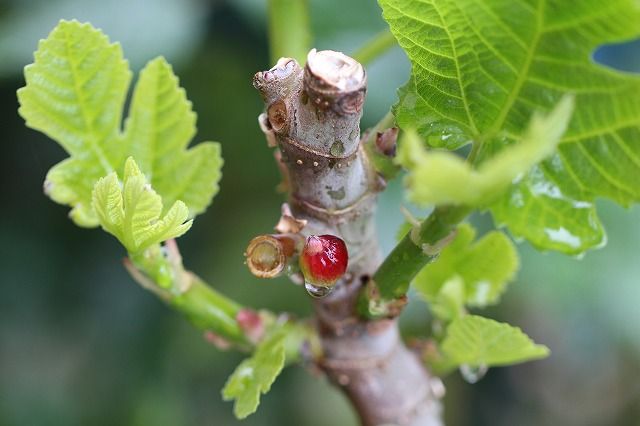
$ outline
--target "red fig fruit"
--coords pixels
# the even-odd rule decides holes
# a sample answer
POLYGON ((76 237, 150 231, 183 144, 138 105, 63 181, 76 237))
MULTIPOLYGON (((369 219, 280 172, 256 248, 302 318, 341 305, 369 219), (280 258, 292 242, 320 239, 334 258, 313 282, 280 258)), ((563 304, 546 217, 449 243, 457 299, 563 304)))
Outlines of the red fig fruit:
POLYGON ((306 289, 312 296, 321 297, 327 294, 334 287, 336 283, 345 273, 348 265, 348 253, 346 245, 342 239, 332 235, 324 235, 316 236, 312 235, 307 238, 302 252, 299 259, 300 268, 304 276, 306 289))

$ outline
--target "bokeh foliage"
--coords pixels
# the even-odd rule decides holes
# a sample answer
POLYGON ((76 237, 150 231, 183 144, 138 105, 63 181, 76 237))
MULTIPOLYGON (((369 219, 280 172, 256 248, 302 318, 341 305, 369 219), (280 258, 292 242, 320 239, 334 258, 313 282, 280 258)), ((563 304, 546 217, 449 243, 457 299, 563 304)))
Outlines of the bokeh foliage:
MULTIPOLYGON (((26 129, 16 113, 15 89, 23 85, 18 64, 27 63, 36 43, 62 17, 71 18, 72 10, 61 8, 68 1, 14 2, 2 17, 28 3, 23 23, 36 16, 44 3, 50 11, 50 19, 26 25, 32 41, 0 83, 4 144, 0 184, 3 200, 0 222, 3 273, 0 312, 0 423, 10 425, 37 424, 148 425, 203 424, 284 425, 356 424, 347 403, 327 385, 295 369, 286 371, 264 402, 259 416, 237 424, 228 404, 220 402, 218 391, 242 356, 220 352, 205 343, 191 326, 134 285, 120 265, 121 247, 102 233, 76 229, 65 216, 65 208, 52 203, 39 191, 47 169, 66 155, 42 136, 26 129)), ((598 206, 610 237, 607 249, 587 254, 583 262, 557 254, 542 255, 524 245, 522 274, 493 314, 498 319, 518 324, 555 349, 553 357, 540 363, 508 370, 496 369, 473 388, 452 377, 448 382, 447 404, 455 409, 446 413, 451 424, 497 425, 554 423, 568 425, 635 424, 640 398, 634 376, 628 374, 640 361, 638 290, 637 242, 640 238, 638 208, 626 211, 604 201, 598 206)), ((157 17, 137 31, 140 39, 151 40, 180 18, 195 34, 179 47, 186 52, 180 61, 168 54, 201 117, 199 138, 224 141, 225 175, 217 201, 180 244, 189 266, 206 277, 215 275, 225 292, 251 304, 304 313, 305 295, 285 282, 263 283, 251 277, 242 265, 242 252, 249 238, 274 226, 281 199, 273 190, 279 179, 254 118, 263 106, 249 83, 254 71, 268 67, 264 20, 258 1, 236 0, 208 7, 197 21, 147 9, 157 17)), ((375 3, 364 1, 312 1, 319 48, 352 49, 384 26, 375 3)), ((365 123, 373 123, 395 99, 392 86, 401 84, 409 69, 400 52, 394 51, 386 63, 375 64, 369 71, 370 90, 365 123)), ((383 199, 378 227, 388 250, 402 217, 396 207, 403 201, 396 183, 383 199)), ((408 334, 423 328, 426 312, 417 305, 402 319, 408 334)), ((100 27, 101 14, 89 12, 92 2, 75 2, 84 17, 100 27)), ((144 48, 137 57, 136 72, 146 59, 163 51, 144 48)), ((636 50, 622 57, 600 54, 617 64, 638 56, 636 50)), ((480 230, 487 229, 486 216, 473 218, 480 230)), ((125 41, 117 32, 105 27, 115 40, 125 41)), ((114 2, 101 2, 117 11, 114 2)), ((2 29, 15 25, 3 20, 2 29)))

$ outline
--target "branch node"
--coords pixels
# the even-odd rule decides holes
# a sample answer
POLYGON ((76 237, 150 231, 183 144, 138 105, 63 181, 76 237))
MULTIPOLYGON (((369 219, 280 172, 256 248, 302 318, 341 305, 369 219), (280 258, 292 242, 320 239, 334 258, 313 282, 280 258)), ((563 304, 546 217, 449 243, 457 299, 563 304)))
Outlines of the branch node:
POLYGON ((308 221, 304 219, 298 219, 294 216, 288 203, 283 203, 281 210, 281 216, 278 223, 275 227, 275 229, 278 233, 283 234, 289 233, 296 234, 298 233, 307 225, 308 221))
POLYGON ((294 257, 298 254, 303 243, 303 237, 298 234, 274 234, 270 235, 261 235, 254 238, 250 241, 245 253, 247 266, 253 275, 262 278, 274 278, 281 275, 286 272, 294 257))
POLYGON ((259 72, 254 75, 253 83, 254 87, 260 91, 266 104, 270 104, 279 99, 284 98, 299 88, 299 77, 302 71, 298 63, 294 59, 288 58, 280 58, 274 67, 267 71, 259 72))
POLYGON ((237 312, 236 317, 237 322, 247 338, 251 343, 256 344, 264 337, 266 329, 264 322, 259 313, 251 309, 243 308, 237 312))
POLYGON ((454 228, 450 233, 433 244, 423 243, 419 245, 423 252, 428 256, 435 256, 439 254, 442 250, 444 248, 457 236, 457 228, 454 228))
POLYGON ((382 319, 384 318, 391 319, 399 316, 408 302, 408 298, 405 294, 397 298, 389 299, 382 298, 379 292, 378 288, 373 279, 369 279, 366 284, 360 296, 359 303, 360 312, 364 314, 367 317, 374 319, 382 319))
POLYGON ((308 55, 304 76, 307 95, 318 108, 322 110, 333 109, 333 111, 341 115, 359 114, 363 106, 366 89, 366 74, 362 65, 352 58, 340 52, 329 50, 318 51, 313 48, 308 55))
POLYGON ((285 131, 287 127, 288 123, 288 114, 287 107, 285 103, 281 98, 268 106, 267 111, 268 122, 273 130, 277 133, 285 131))
POLYGON ((208 330, 209 331, 205 331, 203 335, 205 340, 209 343, 213 345, 218 349, 222 351, 229 349, 231 347, 231 343, 227 340, 212 331, 208 330))
POLYGON ((258 122, 261 129, 265 135, 267 142, 267 147, 273 148, 277 146, 277 143, 273 128, 271 126, 268 117, 266 113, 263 113, 258 116, 258 122))
POLYGON ((392 127, 381 132, 377 132, 375 141, 376 149, 382 154, 388 157, 395 157, 397 148, 397 138, 399 129, 396 127, 392 127))
POLYGON ((168 302, 171 298, 171 294, 166 290, 158 286, 155 282, 136 267, 132 261, 128 258, 123 258, 123 265, 133 279, 143 288, 153 293, 163 301, 168 302))

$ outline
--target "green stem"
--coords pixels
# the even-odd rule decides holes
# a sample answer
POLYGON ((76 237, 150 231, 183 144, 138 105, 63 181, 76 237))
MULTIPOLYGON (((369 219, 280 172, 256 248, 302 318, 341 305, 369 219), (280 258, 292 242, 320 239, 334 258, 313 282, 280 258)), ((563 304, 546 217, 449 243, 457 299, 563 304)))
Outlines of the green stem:
POLYGON ((391 32, 387 29, 379 33, 357 50, 352 56, 355 59, 363 65, 366 65, 372 62, 391 48, 396 45, 396 40, 391 32))
MULTIPOLYGON (((377 291, 373 293, 364 292, 362 302, 366 315, 379 315, 367 311, 371 305, 366 297, 379 298, 374 305, 378 307, 383 306, 388 302, 403 297, 408 291, 411 281, 423 267, 437 257, 441 245, 446 244, 446 239, 461 221, 471 212, 471 208, 464 206, 442 206, 437 208, 420 224, 418 229, 409 233, 401 240, 378 268, 372 279, 377 291)), ((378 172, 388 179, 398 174, 399 168, 390 157, 384 155, 377 150, 375 142, 378 133, 394 125, 394 116, 390 111, 370 130, 364 142, 365 151, 378 172)))
POLYGON ((421 224, 417 234, 411 232, 406 235, 385 259, 373 276, 373 280, 382 299, 391 300, 405 295, 413 278, 425 265, 437 257, 439 249, 438 243, 442 242, 472 210, 466 206, 443 206, 435 209, 421 224))
POLYGON ((125 266, 133 278, 144 288, 148 290, 186 317, 190 322, 200 329, 212 332, 223 339, 241 348, 250 348, 252 344, 245 332, 240 326, 236 319, 238 312, 244 307, 219 293, 194 274, 184 270, 181 257, 177 247, 173 241, 168 241, 163 248, 158 244, 151 247, 143 252, 129 254, 130 259, 125 260, 125 266))
POLYGON ((176 296, 171 297, 167 303, 182 314, 197 327, 203 330, 212 331, 218 335, 234 343, 246 344, 247 340, 243 331, 236 321, 236 316, 242 307, 235 302, 219 293, 209 286, 198 277, 192 274, 188 273, 190 284, 187 290, 176 296))
POLYGON ((312 41, 307 0, 269 0, 268 6, 269 24, 270 56, 272 64, 275 64, 280 57, 288 57, 296 59, 301 64, 305 64, 307 54, 310 49, 312 41))

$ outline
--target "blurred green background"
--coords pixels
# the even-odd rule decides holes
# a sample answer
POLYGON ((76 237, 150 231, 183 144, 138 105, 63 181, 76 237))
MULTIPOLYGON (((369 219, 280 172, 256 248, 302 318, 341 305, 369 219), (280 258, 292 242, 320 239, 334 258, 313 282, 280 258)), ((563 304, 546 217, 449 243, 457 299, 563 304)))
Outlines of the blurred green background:
MULTIPOLYGON (((220 389, 242 356, 217 350, 186 322, 136 285, 120 266, 124 253, 115 240, 99 230, 78 229, 66 216, 68 208, 54 204, 41 193, 46 170, 66 156, 57 145, 40 134, 25 128, 17 113, 16 89, 23 84, 22 67, 31 61, 38 38, 44 38, 61 17, 88 20, 121 43, 134 71, 154 56, 164 54, 175 68, 200 117, 198 140, 221 140, 225 162, 221 193, 180 242, 186 265, 224 292, 249 305, 306 314, 311 310, 303 290, 284 281, 264 282, 251 277, 243 264, 243 248, 254 235, 269 231, 277 219, 282 198, 274 189, 280 178, 255 120, 263 105, 250 83, 254 72, 269 68, 265 19, 265 0, 198 1, 194 0, 0 0, 0 101, 3 145, 0 184, 0 425, 38 426, 43 425, 356 425, 356 417, 344 398, 325 382, 298 368, 287 369, 264 399, 257 414, 240 423, 233 418, 231 404, 221 402, 220 389)), ((446 379, 445 416, 449 425, 640 425, 640 209, 625 210, 603 201, 600 210, 609 235, 609 245, 579 260, 555 254, 541 254, 521 243, 523 262, 521 274, 500 305, 484 314, 521 326, 537 341, 549 345, 553 354, 546 360, 510 368, 493 369, 476 385, 465 384, 456 373, 446 379)), ((375 0, 311 0, 316 46, 350 52, 385 26, 375 0)), ((363 127, 375 122, 395 99, 395 89, 407 79, 410 65, 397 47, 368 68, 369 88, 363 127)), ((382 198, 378 221, 386 251, 402 218, 399 208, 403 202, 400 184, 395 181, 382 198)), ((624 70, 640 70, 640 43, 600 49, 595 57, 624 70)), ((409 335, 426 329, 426 307, 416 301, 401 319, 409 335)), ((483 215, 473 218, 481 228, 490 226, 490 219, 483 215)))

